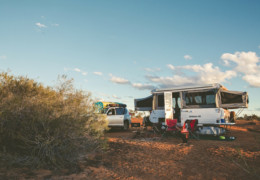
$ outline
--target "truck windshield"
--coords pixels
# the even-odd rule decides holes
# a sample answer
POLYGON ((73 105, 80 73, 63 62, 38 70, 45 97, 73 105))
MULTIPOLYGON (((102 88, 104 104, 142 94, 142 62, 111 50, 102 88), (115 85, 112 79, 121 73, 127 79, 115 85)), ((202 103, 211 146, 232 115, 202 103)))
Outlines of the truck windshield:
POLYGON ((108 108, 104 108, 101 112, 102 114, 106 114, 108 110, 108 108))

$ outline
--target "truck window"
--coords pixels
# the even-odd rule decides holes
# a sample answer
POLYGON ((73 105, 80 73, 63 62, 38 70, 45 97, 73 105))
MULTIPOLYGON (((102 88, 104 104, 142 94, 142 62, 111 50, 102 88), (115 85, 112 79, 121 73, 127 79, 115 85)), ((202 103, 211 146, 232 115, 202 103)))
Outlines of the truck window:
POLYGON ((108 115, 115 115, 115 109, 110 109, 107 114, 108 115))
POLYGON ((221 104, 220 107, 225 108, 236 108, 247 107, 248 105, 248 96, 247 92, 229 91, 221 90, 220 95, 221 100, 221 104))
POLYGON ((208 105, 215 104, 215 95, 211 94, 207 94, 209 95, 206 95, 206 104, 208 105))
POLYGON ((237 94, 225 92, 221 92, 221 96, 222 104, 228 104, 239 103, 243 103, 243 101, 242 94, 237 94))
POLYGON ((124 113, 124 109, 122 108, 116 108, 116 115, 123 115, 124 113))
POLYGON ((192 96, 187 96, 187 94, 185 98, 186 104, 187 105, 192 105, 192 96))
POLYGON ((177 98, 173 97, 172 100, 172 104, 173 108, 180 108, 181 106, 181 101, 179 97, 177 98), (176 101, 176 99, 177 99, 177 100, 176 101))
POLYGON ((164 107, 164 95, 162 94, 163 95, 158 95, 158 107, 164 107))
POLYGON ((188 106, 194 106, 205 107, 211 107, 215 106, 215 92, 211 91, 208 91, 204 92, 190 92, 185 94, 185 99, 187 107, 188 106))
POLYGON ((200 95, 198 95, 194 97, 195 101, 195 103, 199 105, 200 104, 202 104, 202 96, 200 95))

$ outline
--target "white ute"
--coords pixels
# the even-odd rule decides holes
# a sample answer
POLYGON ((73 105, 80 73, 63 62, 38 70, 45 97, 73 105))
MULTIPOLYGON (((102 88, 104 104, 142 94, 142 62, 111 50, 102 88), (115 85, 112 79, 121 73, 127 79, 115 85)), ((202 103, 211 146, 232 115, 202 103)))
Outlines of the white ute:
POLYGON ((105 102, 97 102, 96 105, 99 109, 100 112, 107 115, 108 125, 110 127, 120 127, 125 130, 128 130, 131 123, 131 117, 127 108, 126 109, 126 104, 119 103, 105 102))

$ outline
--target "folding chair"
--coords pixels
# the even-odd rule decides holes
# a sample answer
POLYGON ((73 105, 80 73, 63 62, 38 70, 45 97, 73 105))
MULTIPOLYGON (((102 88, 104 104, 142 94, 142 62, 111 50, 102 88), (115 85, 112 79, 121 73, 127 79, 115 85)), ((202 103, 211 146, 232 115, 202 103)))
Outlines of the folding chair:
POLYGON ((163 134, 164 137, 167 137, 169 135, 175 135, 179 137, 183 140, 184 143, 187 143, 187 138, 181 133, 180 128, 177 127, 177 119, 166 119, 166 123, 165 130, 163 134))
POLYGON ((169 131, 167 132, 172 131, 177 131, 177 119, 166 119, 166 123, 167 127, 166 131, 169 131))
POLYGON ((199 139, 199 135, 195 132, 198 130, 198 125, 197 127, 198 123, 198 120, 196 119, 192 120, 186 120, 183 127, 182 133, 185 132, 187 133, 187 137, 192 137, 196 139, 199 139), (186 128, 186 131, 184 131, 184 128, 186 128))
POLYGON ((178 129, 177 128, 177 119, 166 119, 166 125, 163 125, 164 129, 163 134, 162 132, 162 136, 166 137, 167 136, 173 134, 175 134, 178 129))

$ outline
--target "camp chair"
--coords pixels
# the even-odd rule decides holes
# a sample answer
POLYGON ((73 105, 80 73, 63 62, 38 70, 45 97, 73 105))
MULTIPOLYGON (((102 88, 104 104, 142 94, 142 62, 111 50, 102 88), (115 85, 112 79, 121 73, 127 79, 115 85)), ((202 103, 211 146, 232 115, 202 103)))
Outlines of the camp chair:
POLYGON ((192 120, 186 120, 183 127, 182 133, 186 133, 187 136, 192 137, 196 139, 199 139, 199 135, 195 132, 198 130, 198 120, 196 119, 192 120))
POLYGON ((174 135, 179 137, 184 141, 182 142, 187 143, 187 138, 181 133, 181 129, 179 127, 178 129, 177 123, 177 119, 166 119, 166 125, 164 125, 164 130, 162 134, 163 137, 168 137, 170 135, 174 135))
POLYGON ((172 132, 173 134, 176 130, 177 132, 177 119, 166 119, 166 125, 164 125, 161 123, 159 123, 153 126, 154 135, 155 134, 162 134, 160 135, 165 136, 171 133, 172 132))
POLYGON ((166 119, 166 123, 167 127, 166 126, 166 131, 170 132, 171 131, 177 131, 177 119, 166 119))
POLYGON ((161 123, 155 126, 153 126, 153 129, 156 134, 162 134, 162 136, 166 136, 170 134, 174 134, 177 130, 178 132, 177 125, 177 119, 166 119, 166 123, 167 124, 163 125, 161 123))

